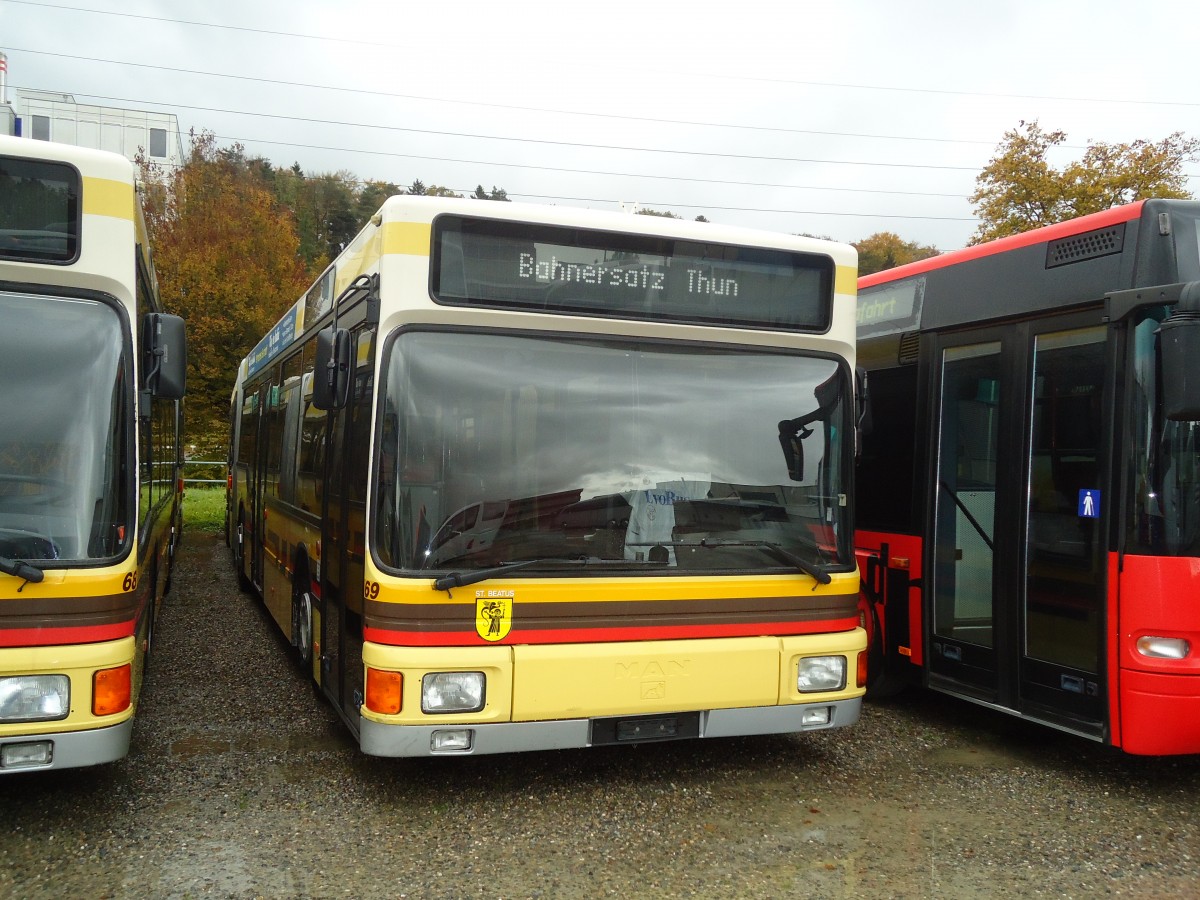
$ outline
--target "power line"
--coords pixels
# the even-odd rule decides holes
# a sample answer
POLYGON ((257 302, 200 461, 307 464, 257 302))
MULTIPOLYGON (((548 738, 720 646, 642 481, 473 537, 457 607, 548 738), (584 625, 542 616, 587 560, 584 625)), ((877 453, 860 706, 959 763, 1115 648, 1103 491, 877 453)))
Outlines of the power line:
MULTIPOLYGON (((906 193, 921 196, 947 196, 956 198, 960 195, 924 195, 916 192, 872 191, 865 189, 759 184, 748 182, 727 182, 671 176, 642 176, 536 166, 514 163, 503 163, 420 156, 402 153, 309 145, 214 134, 215 139, 242 144, 249 142, 329 151, 344 152, 420 160, 542 170, 561 171, 572 173, 654 178, 678 181, 697 181, 704 183, 840 191, 860 191, 876 193, 906 193)), ((850 212, 842 210, 833 211, 745 207, 655 201, 638 203, 648 208, 689 209, 793 215, 806 215, 958 222, 978 222, 975 217, 963 217, 850 212)), ((620 199, 537 194, 505 191, 509 199, 530 199, 580 203, 619 204, 620 199)), ((345 182, 357 186, 380 182, 380 179, 348 178, 345 182)), ((465 196, 473 195, 475 188, 446 187, 455 193, 465 196)), ((184 166, 155 161, 155 165, 164 168, 180 169, 184 166)))
MULTIPOLYGON (((737 207, 731 206, 717 206, 701 204, 655 202, 639 202, 638 206, 673 209, 677 208, 760 213, 875 218, 965 222, 978 222, 978 218, 968 217, 862 213, 843 211, 834 211, 737 207)), ((527 198, 584 203, 615 203, 619 201, 595 198, 567 197, 548 195, 507 193, 508 198, 527 198)), ((462 192, 469 194, 475 189, 462 192)))
MULTIPOLYGON (((1200 101, 1167 101, 1102 97, 1070 97, 1047 95, 990 92, 888 85, 877 85, 780 78, 740 74, 714 73, 706 70, 702 76, 733 80, 795 85, 799 86, 956 96, 1085 103, 1160 106, 1200 107, 1200 101)), ((402 49, 403 45, 398 44, 257 28, 217 23, 159 17, 142 14, 38 2, 34 0, 0 0, 0 2, 67 11, 122 17, 173 24, 244 32, 254 34, 394 49, 402 49)))
MULTIPOLYGON (((830 186, 744 181, 586 169, 518 163, 497 162, 492 160, 466 159, 384 151, 372 151, 345 147, 329 148, 278 141, 263 141, 253 138, 242 138, 225 135, 213 135, 223 140, 244 143, 270 143, 277 146, 295 147, 301 149, 327 149, 339 152, 366 153, 382 153, 399 158, 466 165, 495 166, 542 171, 621 178, 637 178, 727 186, 879 194, 960 199, 969 199, 964 194, 830 186)), ((321 120, 254 113, 216 108, 169 104, 177 108, 255 116, 259 118, 274 118, 320 124, 342 124, 321 120)), ((76 94, 79 96, 125 103, 138 103, 156 105, 155 101, 88 94, 76 94)), ((360 127, 387 128, 391 126, 367 125, 360 123, 343 123, 360 127)))
MULTIPOLYGON (((886 166, 933 169, 964 169, 971 173, 975 170, 956 166, 924 166, 917 164, 879 162, 850 162, 839 160, 802 160, 784 157, 766 156, 750 156, 735 154, 712 154, 708 152, 685 150, 647 150, 643 152, 670 152, 674 154, 688 154, 699 156, 729 158, 733 160, 750 160, 760 162, 814 162, 827 163, 833 166, 886 166)), ((260 138, 248 138, 234 137, 229 134, 215 134, 215 137, 244 144, 248 143, 287 146, 308 150, 324 150, 372 156, 390 156, 410 158, 410 154, 402 154, 389 150, 363 150, 318 144, 298 144, 260 138)), ((532 168, 523 163, 481 162, 482 166, 503 166, 513 168, 532 168)), ((437 162, 456 162, 437 157, 414 157, 437 162)), ((567 146, 601 146, 594 144, 566 144, 567 146)), ((521 138, 496 138, 500 140, 521 140, 521 138)), ((430 132, 440 134, 452 134, 449 132, 430 132)), ((607 148, 632 150, 637 148, 607 148)), ((560 142, 542 142, 531 142, 557 144, 560 142)))
MULTIPOLYGON (((101 58, 77 56, 46 51, 12 48, 18 52, 96 63, 131 66, 146 69, 318 90, 334 91, 437 103, 452 103, 483 107, 562 115, 590 116, 599 118, 711 128, 739 129, 751 131, 874 139, 920 141, 930 143, 983 144, 987 142, 926 137, 823 131, 686 120, 667 120, 623 115, 455 100, 449 100, 426 96, 337 87, 329 85, 299 83, 201 70, 166 67, 101 58)), ((240 110, 172 104, 176 107, 237 115, 253 115, 264 118, 346 127, 365 127, 397 132, 479 140, 491 140, 562 147, 641 153, 676 154, 698 157, 763 162, 776 162, 897 168, 919 168, 953 171, 978 171, 977 167, 829 159, 721 153, 665 148, 614 145, 519 138, 490 134, 419 129, 264 113, 256 113, 240 110)), ((310 149, 383 155, 436 162, 503 167, 626 178, 635 177, 707 184, 785 189, 821 190, 967 199, 964 195, 947 193, 815 186, 692 178, 529 165, 392 153, 346 148, 325 147, 260 139, 224 138, 234 140, 310 149)), ((104 15, 112 15, 198 27, 216 28, 295 38, 337 41, 342 39, 262 29, 125 13, 19 0, 0 0, 21 5, 104 15)), ((778 81, 799 84, 884 90, 925 90, 917 89, 759 78, 752 76, 736 76, 744 80, 778 81)), ((951 93, 975 96, 975 92, 959 91, 925 91, 937 93, 951 93)), ((366 41, 344 41, 377 46, 398 46, 366 41)), ((898 218, 951 218, 947 217, 892 216, 898 218)), ((727 207, 706 207, 696 204, 697 208, 723 209, 727 207)), ((127 102, 145 102, 124 100, 120 98, 104 98, 127 102)), ((1020 96, 1016 95, 979 95, 984 96, 1020 96)))
MULTIPOLYGON (((943 166, 928 164, 885 163, 822 159, 776 157, 656 148, 631 147, 558 141, 412 128, 372 123, 323 119, 182 104, 164 103, 103 95, 71 93, 71 96, 80 96, 117 102, 146 104, 184 109, 276 119, 293 122, 379 130, 436 136, 542 144, 590 149, 616 150, 643 153, 669 153, 735 159, 828 164, 940 169, 956 171, 978 171, 975 167, 943 166)), ((643 177, 672 178, 672 176, 640 176, 635 173, 610 173, 553 167, 527 166, 522 167, 585 174, 609 174, 624 177, 643 177)), ((914 194, 924 196, 962 197, 964 195, 898 191, 870 191, 885 193, 914 194)), ((416 156, 409 154, 399 155, 445 162, 462 162, 480 165, 479 161, 416 156)), ((309 145, 251 139, 222 137, 226 139, 274 143, 311 149, 309 145)), ((711 182, 707 179, 679 179, 714 183, 749 184, 741 182, 711 182)), ((760 186, 779 187, 788 185, 766 184, 760 186)), ((343 150, 348 148, 318 148, 343 150)))
MULTIPOLYGON (((914 168, 953 171, 977 171, 977 167, 908 163, 878 162, 785 157, 745 154, 733 154, 704 151, 599 144, 473 133, 411 128, 396 126, 380 126, 407 133, 446 137, 455 137, 479 140, 491 140, 523 144, 538 144, 548 146, 622 151, 629 152, 685 155, 696 157, 744 160, 839 165, 854 165, 891 168, 914 168)), ((119 63, 125 65, 178 73, 242 79, 243 77, 137 63, 119 63)), ((18 51, 90 62, 113 63, 111 60, 13 48, 18 51)), ((295 87, 322 89, 321 85, 295 84, 295 87)), ((244 79, 284 85, 286 82, 257 79, 244 79)), ((331 124, 347 125, 352 123, 336 122, 331 124)))
MULTIPOLYGON (((813 130, 766 126, 633 116, 585 111, 489 103, 439 98, 394 92, 274 79, 205 70, 181 68, 15 47, 9 47, 12 51, 92 63, 141 68, 167 72, 313 90, 320 90, 391 99, 412 100, 434 103, 448 103, 495 109, 618 120, 634 122, 790 134, 882 140, 893 140, 932 143, 954 143, 987 146, 994 146, 993 142, 972 140, 813 130)), ((26 0, 0 0, 0 2, 26 2, 26 0)))
POLYGON ((284 37, 394 49, 399 49, 401 45, 364 40, 332 37, 217 23, 185 20, 134 13, 46 3, 29 0, 0 0, 5 3, 65 11, 86 13, 164 23, 242 32, 253 34, 284 37))
MULTIPOLYGON (((135 67, 170 72, 311 89, 385 97, 392 99, 413 99, 428 102, 445 102, 533 112, 590 116, 639 122, 651 122, 703 127, 711 127, 837 137, 979 144, 985 142, 845 132, 836 132, 678 120, 660 120, 647 118, 544 108, 486 104, 474 101, 443 100, 415 95, 268 79, 224 73, 163 66, 11 47, 14 51, 94 63, 135 67)), ((436 136, 491 140, 630 152, 686 154, 696 156, 747 160, 839 165, 856 165, 895 168, 920 168, 950 171, 978 171, 977 167, 799 158, 710 153, 659 148, 630 147, 521 138, 473 133, 452 132, 290 116, 171 103, 156 103, 178 108, 347 127, 371 128, 436 136)), ((962 195, 916 192, 890 192, 895 193, 912 193, 923 196, 958 196, 962 195)), ((81 95, 128 102, 157 102, 129 100, 86 94, 81 95)), ((1 2, 43 5, 22 0, 0 0, 1 2)), ((1086 149, 1076 145, 1063 145, 1065 149, 1086 149)), ((1185 172, 1186 178, 1196 177, 1185 172)))

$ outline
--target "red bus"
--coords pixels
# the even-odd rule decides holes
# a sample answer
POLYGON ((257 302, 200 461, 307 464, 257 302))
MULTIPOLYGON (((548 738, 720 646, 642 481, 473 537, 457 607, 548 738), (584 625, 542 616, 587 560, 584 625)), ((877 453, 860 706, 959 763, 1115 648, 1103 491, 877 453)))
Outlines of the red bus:
POLYGON ((1200 435, 1197 375, 1187 366, 1200 352, 1200 202, 1151 199, 860 278, 858 318, 859 362, 868 372, 872 417, 857 470, 857 553, 864 578, 864 612, 872 634, 870 670, 877 695, 914 683, 1141 755, 1200 753, 1200 435))

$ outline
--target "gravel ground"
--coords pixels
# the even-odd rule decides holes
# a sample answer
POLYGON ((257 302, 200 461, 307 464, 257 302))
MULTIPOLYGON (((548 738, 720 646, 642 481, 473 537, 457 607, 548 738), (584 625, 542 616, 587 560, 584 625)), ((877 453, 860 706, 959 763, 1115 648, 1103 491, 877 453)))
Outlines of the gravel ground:
POLYGON ((157 643, 128 759, 102 768, 0 778, 0 896, 19 898, 751 897, 859 898, 1090 897, 1200 897, 1200 758, 1138 759, 945 698, 919 693, 888 705, 869 705, 855 728, 793 737, 696 742, 432 761, 379 760, 361 756, 333 712, 313 695, 256 601, 236 590, 227 550, 218 540, 192 532, 185 543, 156 637, 157 643))

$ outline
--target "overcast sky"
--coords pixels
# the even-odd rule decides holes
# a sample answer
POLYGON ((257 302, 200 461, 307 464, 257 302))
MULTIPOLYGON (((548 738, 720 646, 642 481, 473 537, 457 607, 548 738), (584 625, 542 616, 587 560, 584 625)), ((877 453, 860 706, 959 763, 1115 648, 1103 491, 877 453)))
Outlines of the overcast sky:
MULTIPOLYGON (((948 251, 964 245, 976 226, 968 196, 1005 131, 1031 119, 1069 136, 1054 164, 1079 157, 1089 141, 1159 140, 1176 131, 1200 138, 1199 3, 1189 0, 1137 4, 1124 0, 1001 0, 991 3, 872 0, 823 2, 609 0, 392 2, 312 0, 213 0, 191 4, 158 0, 0 0, 0 48, 8 53, 9 85, 71 93, 78 102, 175 112, 183 129, 208 130, 284 167, 296 162, 309 174, 345 170, 362 179, 438 184, 466 193, 478 185, 504 188, 512 199, 615 210, 622 201, 719 222, 857 240, 882 230, 948 251)), ((1200 164, 1189 164, 1191 190, 1200 195, 1200 164)))

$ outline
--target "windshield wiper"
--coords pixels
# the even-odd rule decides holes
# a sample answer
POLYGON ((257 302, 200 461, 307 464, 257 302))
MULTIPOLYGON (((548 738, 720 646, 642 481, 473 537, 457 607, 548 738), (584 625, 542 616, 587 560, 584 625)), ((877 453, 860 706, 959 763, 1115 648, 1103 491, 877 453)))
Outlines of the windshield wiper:
POLYGON ((766 551, 777 559, 791 565, 814 578, 818 583, 823 585, 831 583, 832 579, 830 574, 825 568, 815 565, 797 554, 774 542, 763 540, 735 540, 709 541, 700 541, 701 546, 714 547, 743 546, 760 548, 766 551))
POLYGON ((539 564, 554 563, 571 563, 577 565, 582 564, 585 560, 577 559, 547 558, 549 559, 533 559, 504 563, 494 567, 463 572, 457 572, 435 579, 432 587, 437 591, 466 586, 539 564))
POLYGON ((44 580, 44 571, 22 560, 13 560, 0 557, 0 571, 22 579, 26 582, 39 583, 44 580))
POLYGON ((795 553, 776 543, 765 540, 715 540, 703 539, 697 543, 679 542, 672 545, 678 547, 702 547, 711 549, 729 547, 749 547, 763 549, 778 560, 786 563, 813 577, 818 583, 823 585, 831 583, 832 577, 826 569, 812 563, 795 553))
POLYGON ((580 556, 572 558, 557 557, 539 558, 503 563, 497 566, 483 569, 452 573, 434 580, 433 585, 434 590, 448 590, 454 587, 466 586, 533 566, 566 567, 602 566, 616 568, 639 568, 649 566, 664 566, 666 562, 616 559, 580 556))

